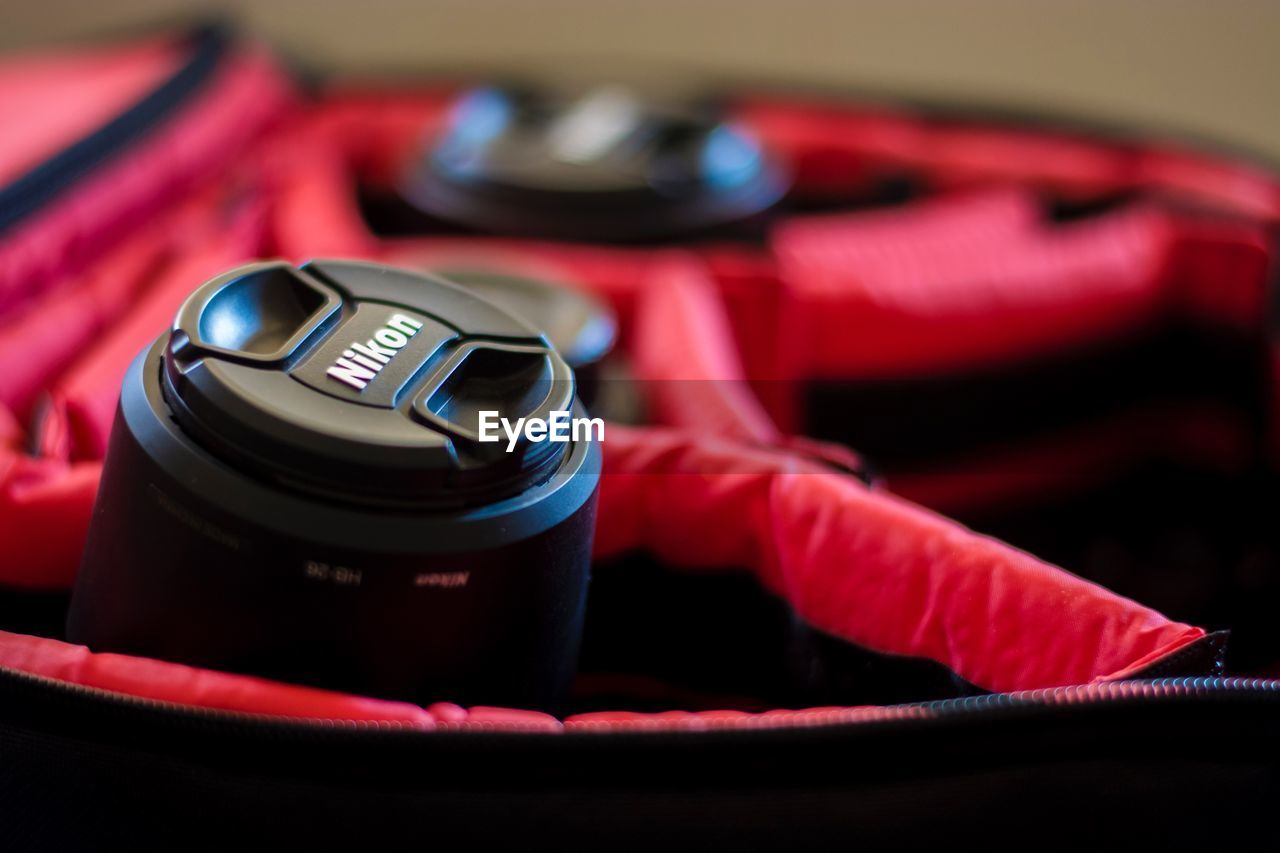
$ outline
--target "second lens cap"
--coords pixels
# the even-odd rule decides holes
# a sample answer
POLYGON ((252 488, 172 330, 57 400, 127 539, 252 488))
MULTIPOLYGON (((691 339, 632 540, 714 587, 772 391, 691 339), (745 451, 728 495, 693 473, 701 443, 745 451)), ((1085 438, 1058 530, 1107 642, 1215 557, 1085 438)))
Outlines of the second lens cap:
POLYGON ((691 100, 667 101, 645 97, 635 89, 617 84, 582 88, 480 88, 467 93, 458 102, 444 131, 410 170, 402 191, 408 201, 432 216, 483 231, 533 237, 614 242, 634 242, 685 237, 753 217, 773 205, 787 189, 784 175, 749 131, 729 123, 712 105, 691 100))

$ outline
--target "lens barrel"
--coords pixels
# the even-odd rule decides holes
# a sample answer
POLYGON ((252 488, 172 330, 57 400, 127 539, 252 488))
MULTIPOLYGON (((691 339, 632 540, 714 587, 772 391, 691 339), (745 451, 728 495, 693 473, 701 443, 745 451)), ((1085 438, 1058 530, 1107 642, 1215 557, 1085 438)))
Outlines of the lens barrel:
POLYGON ((240 268, 203 285, 181 307, 174 327, 134 361, 126 377, 68 623, 68 637, 95 650, 129 653, 391 698, 556 709, 574 672, 588 576, 601 453, 588 430, 569 432, 565 441, 536 440, 528 434, 483 441, 481 412, 507 419, 585 416, 575 397, 573 372, 542 334, 483 299, 444 280, 362 262, 314 261, 297 268, 277 261, 240 268))

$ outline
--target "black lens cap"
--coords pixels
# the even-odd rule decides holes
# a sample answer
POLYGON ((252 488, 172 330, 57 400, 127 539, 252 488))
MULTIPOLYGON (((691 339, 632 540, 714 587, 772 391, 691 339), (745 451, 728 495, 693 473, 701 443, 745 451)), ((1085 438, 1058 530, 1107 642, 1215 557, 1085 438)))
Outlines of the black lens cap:
POLYGON ((667 100, 645 96, 638 89, 622 85, 600 85, 592 87, 479 88, 466 93, 455 105, 445 129, 410 170, 402 192, 409 202, 432 216, 483 231, 544 238, 629 242, 681 237, 750 218, 774 204, 786 190, 785 176, 749 131, 728 122, 711 102, 687 98, 667 100))
POLYGON ((284 485, 349 501, 449 506, 470 505, 507 497, 549 477, 565 453, 567 442, 531 439, 523 431, 513 440, 481 441, 481 412, 495 412, 489 419, 547 418, 575 409, 574 373, 544 335, 477 294, 442 279, 369 263, 319 260, 296 267, 280 261, 255 264, 226 273, 200 287, 181 307, 163 357, 162 389, 176 420, 188 433, 229 464, 251 470, 284 485))
POLYGON ((574 371, 578 372, 599 362, 613 347, 617 334, 616 320, 609 308, 597 298, 570 285, 489 267, 460 263, 437 267, 432 272, 477 294, 542 332, 574 371))

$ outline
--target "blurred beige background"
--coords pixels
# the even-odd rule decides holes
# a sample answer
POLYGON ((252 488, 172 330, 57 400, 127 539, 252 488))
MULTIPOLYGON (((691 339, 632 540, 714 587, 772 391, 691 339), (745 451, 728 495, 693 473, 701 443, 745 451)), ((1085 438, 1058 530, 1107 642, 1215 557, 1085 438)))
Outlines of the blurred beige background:
POLYGON ((1215 137, 1280 157, 1280 110, 1275 93, 1280 79, 1280 0, 790 0, 329 0, 267 0, 196 4, 174 0, 5 0, 0 16, 0 51, 54 43, 214 10, 225 11, 294 54, 319 65, 365 74, 410 69, 509 67, 580 62, 652 63, 724 74, 890 91, 1076 114, 1215 137))

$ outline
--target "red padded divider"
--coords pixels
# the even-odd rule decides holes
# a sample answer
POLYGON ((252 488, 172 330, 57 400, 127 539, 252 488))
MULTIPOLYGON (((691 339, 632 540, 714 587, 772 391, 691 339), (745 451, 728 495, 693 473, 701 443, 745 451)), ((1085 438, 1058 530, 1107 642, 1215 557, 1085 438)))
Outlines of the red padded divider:
MULTIPOLYGON (((871 490, 818 464, 782 452, 748 448, 682 431, 614 427, 606 439, 596 545, 598 558, 640 548, 677 567, 708 572, 747 567, 814 626, 876 651, 932 658, 970 681, 992 690, 1018 690, 1119 678, 1185 648, 1205 634, 908 503, 871 490)), ((264 713, 356 719, 419 719, 413 708, 120 655, 96 654, 57 641, 0 633, 0 665, 47 677, 170 702, 264 713)), ((72 551, 84 531, 67 531, 72 551)), ((67 481, 53 476, 42 481, 46 487, 67 481)))
POLYGON ((632 352, 634 368, 649 401, 651 414, 659 423, 686 424, 715 435, 751 443, 776 443, 783 437, 746 382, 726 313, 707 269, 693 256, 673 253, 654 269, 641 290, 632 352))
POLYGON ((1029 210, 1030 198, 1002 193, 941 200, 900 211, 798 220, 781 227, 775 240, 782 276, 805 314, 807 335, 799 339, 810 351, 807 375, 848 379, 896 377, 945 373, 1084 344, 1149 322, 1164 308, 1167 282, 1163 275, 1172 236, 1167 218, 1156 209, 1142 207, 1051 230, 1037 226, 1029 210))
POLYGON ((1203 630, 1171 621, 1149 609, 892 496, 870 490, 853 479, 778 453, 750 452, 712 439, 696 440, 681 432, 633 432, 615 427, 609 433, 596 553, 603 556, 641 547, 674 565, 705 569, 750 565, 765 585, 786 599, 802 618, 822 629, 876 651, 932 658, 975 684, 994 690, 1013 690, 1108 679, 1171 653, 1204 636, 1203 630))

